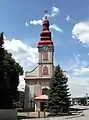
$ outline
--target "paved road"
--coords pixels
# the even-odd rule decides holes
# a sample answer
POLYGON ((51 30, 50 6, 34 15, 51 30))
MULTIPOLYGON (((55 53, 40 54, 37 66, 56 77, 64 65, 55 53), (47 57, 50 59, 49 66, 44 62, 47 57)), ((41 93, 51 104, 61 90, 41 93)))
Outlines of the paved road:
MULTIPOLYGON (((83 113, 79 114, 80 115, 70 116, 64 116, 60 117, 62 116, 59 117, 47 118, 43 118, 29 119, 26 120, 30 120, 38 120, 36 119, 41 120, 89 120, 89 109, 88 110, 84 110, 83 113)), ((74 107, 83 109, 88 108, 89 108, 89 106, 88 107, 86 106, 74 106, 74 107)), ((21 120, 25 120, 27 119, 23 119, 21 120)))

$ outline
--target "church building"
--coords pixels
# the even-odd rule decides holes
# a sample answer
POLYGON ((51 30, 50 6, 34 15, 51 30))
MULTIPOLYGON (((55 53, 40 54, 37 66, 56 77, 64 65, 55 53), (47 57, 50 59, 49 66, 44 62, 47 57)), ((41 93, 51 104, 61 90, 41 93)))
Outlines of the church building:
POLYGON ((46 16, 44 21, 43 19, 41 34, 40 32, 40 40, 38 41, 38 45, 37 45, 39 57, 38 64, 32 71, 26 72, 25 73, 25 77, 24 79, 26 84, 25 87, 25 94, 24 105, 24 109, 30 109, 34 111, 37 110, 41 110, 43 109, 43 105, 44 101, 48 99, 47 92, 49 88, 49 84, 52 78, 53 72, 53 65, 54 47, 53 42, 51 37, 51 33, 49 29, 49 22, 46 16))

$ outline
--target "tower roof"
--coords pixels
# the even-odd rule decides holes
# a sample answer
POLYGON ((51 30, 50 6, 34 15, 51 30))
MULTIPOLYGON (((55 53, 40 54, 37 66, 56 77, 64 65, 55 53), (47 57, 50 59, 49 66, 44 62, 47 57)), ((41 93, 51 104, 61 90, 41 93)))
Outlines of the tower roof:
POLYGON ((42 29, 42 30, 40 34, 40 41, 38 42, 38 46, 45 45, 49 45, 53 46, 53 43, 51 39, 51 33, 49 29, 50 24, 49 23, 49 19, 48 21, 47 16, 45 16, 45 20, 43 20, 42 29))

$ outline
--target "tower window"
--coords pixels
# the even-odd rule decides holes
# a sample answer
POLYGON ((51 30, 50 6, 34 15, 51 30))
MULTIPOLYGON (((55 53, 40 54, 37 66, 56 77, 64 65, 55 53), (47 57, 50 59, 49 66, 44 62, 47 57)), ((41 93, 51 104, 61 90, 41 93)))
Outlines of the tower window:
POLYGON ((48 68, 49 67, 45 66, 43 68, 43 75, 48 75, 48 68))
POLYGON ((49 60, 48 59, 48 52, 44 52, 43 55, 43 61, 49 60))

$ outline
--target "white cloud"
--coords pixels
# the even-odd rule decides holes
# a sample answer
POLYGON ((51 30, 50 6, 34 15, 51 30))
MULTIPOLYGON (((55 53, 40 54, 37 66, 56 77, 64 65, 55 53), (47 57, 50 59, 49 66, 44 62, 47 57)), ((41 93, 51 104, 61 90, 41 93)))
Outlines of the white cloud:
POLYGON ((82 22, 75 24, 72 31, 73 39, 75 39, 80 40, 78 41, 84 44, 89 46, 89 21, 85 21, 83 22, 82 22))
MULTIPOLYGON (((33 48, 33 47, 27 45, 20 40, 13 39, 11 40, 7 40, 5 36, 4 39, 5 37, 5 46, 4 44, 6 50, 7 49, 11 54, 12 52, 12 56, 17 62, 21 63, 20 64, 24 69, 24 71, 31 70, 32 70, 32 69, 36 64, 37 66, 38 58, 38 53, 37 48, 33 48)), ((20 76, 20 83, 18 87, 18 89, 23 91, 24 89, 25 83, 24 79, 24 75, 22 76, 20 76)))
POLYGON ((57 26, 58 25, 52 24, 54 25, 50 25, 50 29, 53 29, 54 30, 62 33, 63 32, 62 29, 57 26))
POLYGON ((66 17, 66 21, 69 21, 70 20, 70 16, 68 14, 66 17))
POLYGON ((70 93, 72 97, 84 97, 86 94, 87 92, 89 96, 89 78, 80 76, 74 76, 76 75, 66 73, 66 75, 68 78, 68 85, 70 93))
MULTIPOLYGON (((44 20, 41 19, 37 20, 33 20, 28 22, 25 22, 25 26, 30 27, 30 25, 42 25, 42 21, 44 20)), ((57 16, 59 13, 59 8, 55 7, 52 7, 51 14, 46 14, 49 18, 57 16)), ((63 32, 62 29, 57 26, 58 25, 53 24, 51 26, 50 24, 50 29, 52 29, 58 32, 63 32)), ((43 18, 44 19, 45 15, 43 18)))
POLYGON ((59 8, 55 7, 52 7, 52 9, 51 14, 48 14, 48 17, 53 17, 59 14, 60 13, 59 8))
POLYGON ((3 34, 4 40, 6 40, 6 38, 3 34))
POLYGON ((33 21, 25 22, 25 25, 28 27, 30 27, 31 23, 33 25, 42 25, 42 20, 31 20, 33 21))
POLYGON ((78 76, 85 75, 89 75, 89 67, 84 67, 86 68, 78 68, 80 69, 76 68, 74 69, 73 72, 74 75, 80 75, 78 76))
POLYGON ((29 26, 28 22, 25 22, 25 26, 28 27, 29 27, 29 26))
POLYGON ((88 63, 87 61, 81 59, 81 55, 79 54, 75 55, 77 54, 73 54, 73 58, 70 60, 65 69, 67 70, 65 71, 69 71, 67 72, 72 71, 76 68, 80 69, 78 68, 82 67, 81 68, 87 67, 88 63))
POLYGON ((78 57, 81 57, 81 54, 78 54, 78 57))
POLYGON ((29 24, 38 25, 42 25, 42 20, 33 20, 29 22, 29 24))
POLYGON ((20 40, 13 39, 11 40, 5 40, 5 48, 10 52, 11 52, 16 61, 19 62, 23 67, 24 65, 24 69, 27 70, 29 69, 33 66, 37 64, 38 56, 37 48, 34 48, 25 44, 20 40))
POLYGON ((70 75, 68 83, 69 85, 70 90, 72 97, 84 97, 86 94, 87 92, 89 96, 89 78, 77 77, 76 77, 72 75, 73 76, 70 75))
MULTIPOLYGON (((53 6, 51 10, 51 14, 45 13, 45 15, 49 18, 55 17, 55 16, 59 15, 60 11, 59 12, 59 8, 58 8, 54 6, 53 6)), ((44 17, 45 17, 44 15, 43 19, 44 21, 44 17)))
POLYGON ((69 84, 70 91, 72 95, 72 97, 76 97, 83 96, 81 97, 85 96, 86 92, 87 93, 89 94, 89 76, 88 78, 89 74, 89 69, 88 64, 89 66, 88 62, 85 62, 87 61, 80 59, 83 57, 79 54, 73 54, 73 58, 70 60, 65 69, 67 71, 67 75, 69 79, 68 82, 68 86, 69 84))
MULTIPOLYGON (((42 25, 42 20, 32 20, 34 21, 30 21, 28 24, 26 21, 25 25, 28 27, 29 27, 29 23, 33 25, 42 25)), ((52 26, 51 24, 49 28, 58 32, 62 32, 61 33, 63 32, 62 29, 57 26, 58 25, 52 24, 52 26)))

